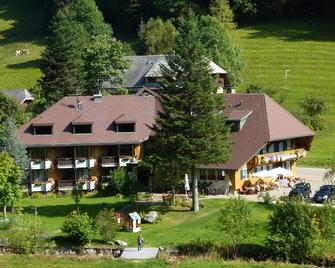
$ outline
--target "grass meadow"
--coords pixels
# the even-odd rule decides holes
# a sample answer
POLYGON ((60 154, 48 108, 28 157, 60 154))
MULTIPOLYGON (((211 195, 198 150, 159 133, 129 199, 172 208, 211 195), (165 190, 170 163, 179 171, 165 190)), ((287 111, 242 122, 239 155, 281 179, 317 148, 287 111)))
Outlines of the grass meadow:
POLYGON ((283 263, 262 263, 238 261, 224 261, 200 259, 184 259, 177 264, 171 265, 162 260, 148 260, 144 261, 132 260, 113 260, 105 258, 80 258, 39 256, 2 255, 0 255, 0 267, 13 268, 33 268, 37 267, 42 268, 64 268, 62 267, 82 268, 148 268, 174 267, 183 268, 217 268, 222 267, 247 268, 267 268, 282 267, 289 268, 314 267, 316 266, 287 264, 283 263))
MULTIPOLYGON (((203 207, 198 213, 191 212, 188 208, 177 208, 164 205, 140 206, 136 209, 140 214, 150 210, 156 210, 160 212, 160 221, 155 224, 143 224, 141 233, 145 239, 145 247, 161 247, 168 248, 182 244, 209 242, 218 246, 228 241, 229 237, 220 230, 220 224, 217 219, 220 208, 227 201, 223 199, 205 199, 200 201, 203 207)), ((268 262, 247 262, 242 260, 232 261, 225 260, 217 255, 212 255, 181 257, 174 261, 172 266, 169 258, 162 257, 154 260, 141 261, 112 260, 105 257, 64 257, 37 255, 0 254, 0 267, 58 267, 110 267, 182 267, 186 268, 191 267, 195 268, 224 267, 305 267, 291 264, 268 262)), ((35 205, 38 212, 37 216, 41 221, 41 226, 50 239, 49 246, 69 246, 65 239, 61 229, 65 216, 76 208, 71 197, 58 196, 54 195, 48 196, 38 195, 38 198, 25 198, 15 205, 21 206, 25 214, 31 217, 35 217, 35 205)), ((267 224, 274 206, 258 203, 250 203, 252 211, 252 219, 253 231, 249 239, 243 243, 257 255, 257 249, 263 246, 267 233, 267 224)), ((125 200, 115 197, 105 197, 98 194, 89 194, 84 196, 81 202, 80 211, 88 213, 93 219, 102 208, 113 208, 120 210, 128 204, 125 200)), ((127 242, 129 246, 135 246, 137 234, 120 231, 115 238, 127 242)), ((96 235, 91 245, 97 247, 106 247, 99 242, 99 235, 96 235)), ((330 246, 327 250, 331 253, 335 247, 330 246)), ((14 218, 13 214, 9 213, 9 217, 14 218)))
MULTIPOLYGON (((244 83, 237 90, 243 92, 247 86, 252 83, 281 91, 286 83, 285 99, 283 106, 291 112, 295 112, 298 108, 298 103, 308 94, 318 94, 324 97, 327 101, 329 108, 325 116, 326 130, 316 133, 311 151, 306 158, 299 161, 299 165, 312 166, 326 166, 335 162, 335 144, 333 140, 335 136, 335 64, 335 21, 312 20, 280 21, 242 26, 231 33, 235 42, 241 49, 242 57, 247 64, 243 74, 244 83), (287 81, 284 83, 284 75, 285 69, 289 69, 287 81)), ((42 1, 38 0, 0 0, 0 89, 31 88, 41 76, 41 72, 39 68, 41 53, 44 49, 43 42, 45 36, 46 12, 42 1), (21 49, 29 49, 29 55, 15 56, 15 51, 21 49)))

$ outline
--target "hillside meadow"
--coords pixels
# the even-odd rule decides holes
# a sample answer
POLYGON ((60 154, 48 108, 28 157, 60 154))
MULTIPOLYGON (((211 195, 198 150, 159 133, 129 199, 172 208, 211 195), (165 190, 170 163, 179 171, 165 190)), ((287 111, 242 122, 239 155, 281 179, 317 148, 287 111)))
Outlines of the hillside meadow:
MULTIPOLYGON (((264 87, 282 91, 286 82, 285 99, 282 105, 291 112, 295 112, 298 108, 298 104, 306 95, 319 94, 326 99, 329 108, 325 117, 326 127, 324 131, 316 133, 312 148, 307 158, 299 161, 299 165, 314 166, 326 166, 335 161, 335 144, 332 140, 335 136, 335 64, 335 22, 322 20, 312 20, 282 21, 242 26, 231 32, 234 41, 241 48, 242 57, 246 63, 246 67, 243 73, 243 82, 238 91, 243 92, 249 84, 257 84, 264 87), (284 82, 285 69, 289 69, 287 81, 284 82)), ((45 9, 40 0, 32 0, 28 1, 20 0, 13 1, 9 0, 0 0, 0 89, 19 88, 31 88, 41 76, 41 72, 39 68, 41 52, 45 49, 43 45, 45 34, 45 9), (29 51, 28 55, 15 56, 15 51, 25 48, 29 51)))

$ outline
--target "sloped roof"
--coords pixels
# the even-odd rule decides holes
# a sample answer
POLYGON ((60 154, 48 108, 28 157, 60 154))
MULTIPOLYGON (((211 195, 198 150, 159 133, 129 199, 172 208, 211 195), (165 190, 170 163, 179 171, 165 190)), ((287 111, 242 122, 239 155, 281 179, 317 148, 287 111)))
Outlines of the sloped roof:
POLYGON ((136 220, 141 220, 141 218, 137 212, 133 212, 128 214, 131 219, 136 220))
POLYGON ((18 131, 18 135, 24 144, 28 147, 79 145, 106 145, 111 144, 140 143, 148 139, 152 131, 150 128, 154 123, 156 112, 156 98, 151 96, 121 95, 114 95, 112 96, 103 96, 101 102, 94 102, 93 97, 89 96, 81 96, 80 99, 83 102, 82 109, 76 109, 76 105, 77 97, 65 97, 38 116, 33 119, 21 127, 18 131), (116 132, 113 127, 113 123, 122 113, 136 121, 136 131, 132 133, 124 133, 116 132), (73 134, 71 125, 73 121, 78 122, 83 122, 92 121, 94 125, 94 132, 90 134, 82 135, 73 134), (54 123, 52 135, 33 135, 33 125, 41 123, 50 123, 54 123))
POLYGON ((227 120, 234 121, 241 120, 248 116, 252 113, 252 110, 232 110, 227 116, 227 120))
POLYGON ((20 103, 21 104, 25 102, 26 101, 30 101, 34 100, 34 98, 31 94, 27 89, 10 89, 1 91, 8 95, 16 98, 20 103))
MULTIPOLYGON (((142 88, 145 84, 145 78, 158 77, 162 77, 161 65, 168 66, 167 60, 165 55, 143 55, 139 56, 130 56, 124 57, 130 62, 130 66, 124 73, 124 81, 122 86, 126 88, 142 88)), ((223 74, 227 73, 226 71, 213 62, 210 62, 210 68, 213 74, 218 74, 222 73, 223 74)), ((110 81, 104 81, 102 85, 103 88, 112 88, 110 81)), ((159 86, 158 83, 155 87, 156 82, 152 86, 154 88, 159 86)))
POLYGON ((36 120, 31 124, 34 126, 51 126, 55 124, 51 121, 50 121, 43 117, 43 115, 36 117, 36 120))
POLYGON ((240 131, 231 133, 231 155, 230 160, 225 164, 220 163, 204 165, 199 166, 205 168, 230 169, 236 170, 238 169, 255 155, 269 142, 279 140, 291 139, 301 137, 311 137, 315 134, 297 119, 277 103, 265 94, 225 94, 226 104, 225 112, 227 115, 232 114, 237 115, 240 113, 241 117, 247 111, 253 111, 248 117, 243 127, 240 131))
POLYGON ((124 113, 122 114, 114 120, 116 124, 134 123, 136 123, 136 119, 132 117, 127 114, 124 113))
POLYGON ((93 124, 93 121, 89 119, 85 116, 84 115, 80 115, 75 118, 75 119, 71 121, 72 125, 82 125, 93 124))

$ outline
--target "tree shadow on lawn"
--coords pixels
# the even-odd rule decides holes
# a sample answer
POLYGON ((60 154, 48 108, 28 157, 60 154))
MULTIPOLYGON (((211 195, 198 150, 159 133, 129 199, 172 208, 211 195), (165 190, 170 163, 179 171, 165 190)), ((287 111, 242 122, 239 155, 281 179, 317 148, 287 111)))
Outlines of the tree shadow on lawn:
POLYGON ((14 64, 8 64, 6 67, 13 69, 17 69, 32 68, 39 68, 41 63, 41 60, 39 59, 33 59, 35 60, 30 60, 25 62, 14 64))
POLYGON ((2 20, 6 21, 10 21, 10 28, 0 31, 0 35, 3 37, 0 40, 0 45, 4 45, 9 44, 15 42, 25 42, 38 41, 38 45, 42 43, 41 41, 48 21, 47 21, 49 14, 47 6, 49 1, 41 0, 0 0, 0 15, 2 20))
MULTIPOLYGON (((64 217, 68 215, 72 211, 76 210, 76 205, 74 204, 68 204, 66 205, 43 206, 38 206, 37 210, 39 216, 52 218, 53 217, 64 217)), ((81 212, 86 212, 91 217, 95 217, 99 212, 101 210, 105 208, 110 209, 114 209, 117 211, 121 209, 122 207, 126 206, 127 202, 123 201, 120 202, 111 204, 102 202, 103 203, 95 204, 80 204, 79 207, 81 212)), ((25 207, 23 211, 30 214, 34 214, 34 210, 35 211, 33 206, 29 207, 25 207)))
POLYGON ((296 21, 291 20, 285 21, 279 21, 267 23, 258 23, 251 26, 242 27, 242 29, 250 30, 255 31, 247 34, 247 38, 251 39, 270 38, 275 37, 284 41, 289 41, 293 42, 302 41, 310 41, 331 42, 335 41, 335 33, 333 29, 335 28, 335 22, 330 20, 315 20, 309 21, 308 20, 296 21))
POLYGON ((248 259, 252 259, 258 261, 262 261, 267 259, 271 256, 269 252, 265 246, 258 244, 241 244, 236 247, 237 253, 237 257, 234 253, 231 248, 227 245, 215 243, 214 241, 208 240, 195 240, 197 241, 192 241, 188 243, 180 244, 176 246, 178 256, 179 255, 189 256, 191 257, 195 256, 214 255, 219 256, 225 259, 233 259, 237 258, 248 259))

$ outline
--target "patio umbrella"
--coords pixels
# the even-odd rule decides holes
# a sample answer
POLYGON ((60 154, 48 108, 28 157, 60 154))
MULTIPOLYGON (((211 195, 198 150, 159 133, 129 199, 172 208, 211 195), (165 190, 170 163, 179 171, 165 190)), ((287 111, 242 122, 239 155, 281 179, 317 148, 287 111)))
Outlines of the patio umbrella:
POLYGON ((279 168, 272 169, 272 171, 274 174, 281 175, 286 177, 287 176, 292 176, 292 171, 281 167, 277 167, 279 168))
POLYGON ((187 195, 187 191, 191 190, 190 189, 188 177, 188 174, 185 174, 185 190, 187 195))
POLYGON ((254 177, 267 178, 265 177, 277 178, 278 176, 273 172, 271 171, 273 170, 262 170, 258 172, 257 172, 252 175, 254 177))

